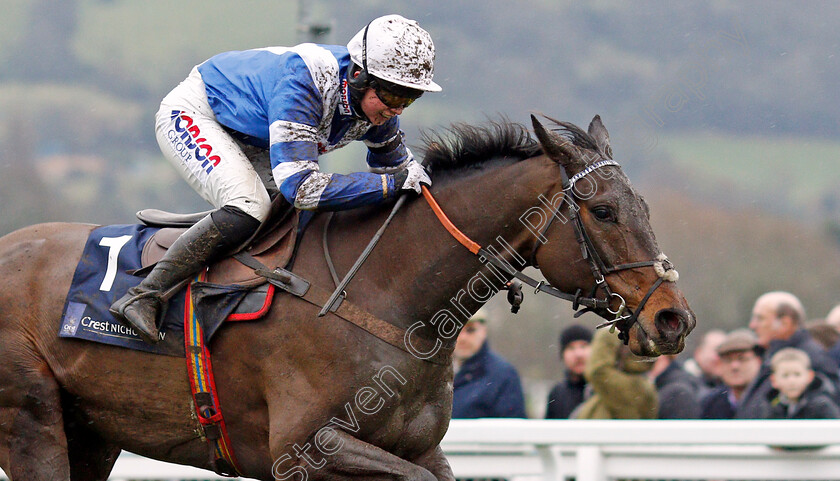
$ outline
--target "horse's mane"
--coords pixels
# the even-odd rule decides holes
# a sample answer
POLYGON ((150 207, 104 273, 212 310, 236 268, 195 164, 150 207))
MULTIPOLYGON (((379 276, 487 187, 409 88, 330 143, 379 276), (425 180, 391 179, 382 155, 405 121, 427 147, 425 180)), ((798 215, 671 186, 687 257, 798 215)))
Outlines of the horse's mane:
MULTIPOLYGON (((530 134, 527 128, 522 125, 503 118, 497 121, 489 121, 482 125, 472 125, 464 123, 456 123, 441 131, 424 131, 422 135, 424 164, 431 171, 437 173, 472 168, 479 168, 489 160, 501 158, 511 158, 517 161, 537 156, 543 152, 541 146, 530 134)), ((591 135, 572 123, 548 119, 555 125, 551 130, 578 147, 585 149, 599 151, 596 141, 591 135)))
POLYGON ((423 131, 422 138, 424 145, 422 149, 426 167, 431 171, 437 173, 477 167, 492 159, 503 157, 521 160, 539 155, 542 151, 538 142, 531 137, 528 131, 523 125, 503 119, 498 121, 491 121, 479 126, 462 123, 456 123, 441 131, 423 131))

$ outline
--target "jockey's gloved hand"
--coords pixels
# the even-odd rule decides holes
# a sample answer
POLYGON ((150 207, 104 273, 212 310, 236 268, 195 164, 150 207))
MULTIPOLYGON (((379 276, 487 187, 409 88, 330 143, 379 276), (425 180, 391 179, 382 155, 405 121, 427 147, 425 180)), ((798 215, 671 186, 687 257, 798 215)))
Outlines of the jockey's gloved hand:
POLYGON ((421 185, 431 186, 431 179, 423 166, 415 160, 410 160, 404 169, 394 174, 395 187, 399 190, 412 190, 420 195, 421 191, 421 185))

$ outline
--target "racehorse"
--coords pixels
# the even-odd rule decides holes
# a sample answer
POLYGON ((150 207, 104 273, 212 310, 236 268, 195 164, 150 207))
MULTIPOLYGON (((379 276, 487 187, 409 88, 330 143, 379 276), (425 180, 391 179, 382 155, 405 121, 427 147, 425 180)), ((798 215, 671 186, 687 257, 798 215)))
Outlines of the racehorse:
MULTIPOLYGON (((446 133, 428 136, 425 162, 436 180, 429 192, 463 238, 483 247, 477 256, 452 234, 423 199, 415 198, 405 204, 346 290, 346 300, 405 334, 405 347, 394 346, 331 314, 317 318, 318 308, 286 293, 277 297, 264 320, 225 326, 211 344, 221 404, 241 475, 261 479, 454 479, 440 446, 451 416, 453 375, 451 355, 458 332, 465 321, 523 265, 537 265, 545 280, 536 289, 562 295, 606 318, 637 355, 650 356, 680 352, 696 321, 676 283, 675 272, 659 249, 648 221, 648 207, 611 156, 608 133, 597 116, 586 131, 560 121, 548 129, 532 116, 537 142, 523 126, 502 120, 485 126, 455 125, 446 133), (514 267, 506 271, 498 260, 514 267)), ((121 449, 164 461, 209 468, 208 447, 200 435, 182 359, 56 337, 64 301, 91 225, 56 223, 30 226, 0 239, 0 467, 14 480, 106 480, 121 449)), ((325 232, 326 216, 316 216, 302 238, 293 271, 317 286, 333 287, 324 252, 327 244, 337 272, 346 272, 388 214, 387 206, 336 213, 325 232)))

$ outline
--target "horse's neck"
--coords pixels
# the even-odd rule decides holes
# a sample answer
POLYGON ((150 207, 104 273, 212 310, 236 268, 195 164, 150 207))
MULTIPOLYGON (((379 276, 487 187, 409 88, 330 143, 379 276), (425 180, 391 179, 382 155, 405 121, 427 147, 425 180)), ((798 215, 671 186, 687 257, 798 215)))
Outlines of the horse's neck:
MULTIPOLYGON (((406 205, 404 212, 397 216, 369 262, 389 266, 385 276, 374 276, 370 278, 380 288, 383 295, 390 295, 391 303, 386 306, 367 306, 377 314, 404 328, 423 322, 429 336, 438 332, 440 319, 452 319, 462 324, 505 283, 509 278, 461 245, 443 226, 424 199, 419 198, 406 205)), ((467 178, 451 179, 434 188, 434 196, 454 225, 480 245, 506 259, 517 269, 524 268, 535 239, 520 220, 520 216, 539 202, 538 196, 550 187, 546 164, 530 160, 495 168, 467 178)))

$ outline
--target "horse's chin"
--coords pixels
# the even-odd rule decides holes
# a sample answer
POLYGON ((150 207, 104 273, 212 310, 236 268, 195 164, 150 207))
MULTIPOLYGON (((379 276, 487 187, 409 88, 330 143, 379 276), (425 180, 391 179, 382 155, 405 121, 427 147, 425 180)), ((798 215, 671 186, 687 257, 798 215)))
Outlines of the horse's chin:
POLYGON ((657 357, 661 355, 681 353, 685 346, 685 335, 680 336, 675 342, 669 342, 659 337, 653 337, 649 335, 647 330, 639 321, 630 328, 628 345, 631 351, 638 356, 645 357, 657 357))

